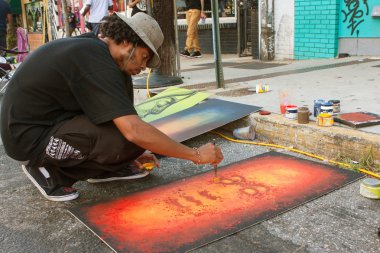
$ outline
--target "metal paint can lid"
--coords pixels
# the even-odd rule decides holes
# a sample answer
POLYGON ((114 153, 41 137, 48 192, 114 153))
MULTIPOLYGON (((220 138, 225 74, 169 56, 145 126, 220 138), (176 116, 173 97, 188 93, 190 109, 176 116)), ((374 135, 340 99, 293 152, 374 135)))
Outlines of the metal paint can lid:
POLYGON ((329 101, 326 101, 322 103, 321 106, 333 106, 333 103, 329 101))
POLYGON ((330 100, 327 102, 331 102, 333 104, 339 104, 340 102, 340 100, 335 99, 337 100, 333 99, 335 100, 330 100))
POLYGON ((380 187, 380 180, 379 180, 372 178, 368 178, 363 180, 363 184, 367 185, 365 186, 376 187, 380 187))
POLYGON ((314 99, 314 104, 321 104, 325 102, 325 100, 323 99, 316 99, 315 101, 314 99))
POLYGON ((380 199, 380 181, 376 179, 371 178, 367 178, 362 181, 360 185, 360 194, 365 197, 367 198, 374 199, 380 199))

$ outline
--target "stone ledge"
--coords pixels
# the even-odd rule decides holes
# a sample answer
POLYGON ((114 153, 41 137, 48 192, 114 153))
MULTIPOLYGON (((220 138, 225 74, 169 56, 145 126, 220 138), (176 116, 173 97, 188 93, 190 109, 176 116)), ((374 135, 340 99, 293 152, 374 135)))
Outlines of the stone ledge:
POLYGON ((340 126, 324 127, 318 126, 312 121, 307 124, 298 124, 297 121, 285 119, 282 115, 274 114, 263 116, 255 113, 229 124, 223 127, 223 129, 230 130, 240 127, 251 125, 255 127, 257 140, 273 144, 288 146, 329 159, 334 159, 339 155, 358 161, 365 155, 368 154, 372 146, 374 160, 380 161, 380 135, 365 132, 340 126))

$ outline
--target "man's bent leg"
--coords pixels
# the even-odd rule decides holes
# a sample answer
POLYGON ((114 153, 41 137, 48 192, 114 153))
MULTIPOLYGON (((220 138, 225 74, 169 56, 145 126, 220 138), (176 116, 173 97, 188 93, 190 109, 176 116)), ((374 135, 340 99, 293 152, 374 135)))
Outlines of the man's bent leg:
POLYGON ((106 172, 114 172, 124 168, 142 154, 145 150, 126 140, 114 124, 110 122, 99 125, 94 125, 85 115, 80 115, 63 123, 50 137, 50 141, 46 148, 41 160, 43 165, 52 165, 58 167, 60 172, 66 176, 78 180, 86 180, 90 178, 96 177, 106 172))
MULTIPOLYGON (((103 175, 114 175, 113 172, 118 172, 118 177, 122 170, 129 169, 129 163, 134 160, 145 151, 134 144, 127 141, 112 122, 106 123, 99 126, 94 125, 86 116, 82 115, 61 123, 47 136, 51 139, 40 157, 23 166, 23 170, 30 180, 47 199, 55 201, 65 201, 74 199, 79 196, 78 192, 70 186, 79 180, 85 180, 91 178, 98 178, 103 175)), ((133 178, 138 178, 137 172, 133 178)))

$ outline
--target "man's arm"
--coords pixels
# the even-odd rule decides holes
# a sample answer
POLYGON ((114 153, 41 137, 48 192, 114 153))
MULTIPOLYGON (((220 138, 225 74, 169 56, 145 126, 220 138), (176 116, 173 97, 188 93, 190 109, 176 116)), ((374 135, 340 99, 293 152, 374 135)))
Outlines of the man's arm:
POLYGON ((128 7, 133 8, 136 4, 140 2, 140 0, 129 0, 129 2, 128 7))
POLYGON ((206 18, 206 15, 204 11, 204 0, 200 0, 201 6, 201 16, 202 18, 206 18))
POLYGON ((113 2, 114 1, 110 0, 108 2, 108 11, 113 11, 113 2))
POLYGON ((82 14, 81 14, 83 17, 89 12, 91 5, 86 5, 86 7, 84 9, 82 14))
POLYGON ((217 147, 210 143, 202 146, 197 150, 186 146, 173 140, 157 129, 149 124, 143 121, 136 115, 127 115, 114 119, 113 121, 117 127, 126 139, 145 149, 157 154, 183 159, 190 160, 197 164, 217 164, 221 162, 223 158, 222 152, 219 147, 217 147))

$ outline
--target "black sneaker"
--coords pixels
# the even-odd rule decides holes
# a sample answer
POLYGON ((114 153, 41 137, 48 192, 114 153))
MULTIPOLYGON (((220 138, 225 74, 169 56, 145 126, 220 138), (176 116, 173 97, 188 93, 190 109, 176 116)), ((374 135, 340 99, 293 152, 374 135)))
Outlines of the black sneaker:
POLYGON ((75 199, 79 196, 79 194, 76 189, 69 187, 65 187, 54 183, 52 177, 51 179, 50 174, 45 167, 33 167, 22 165, 22 168, 24 172, 41 193, 43 196, 52 201, 67 201, 75 199))
POLYGON ((186 50, 182 50, 184 51, 180 52, 180 55, 186 57, 190 57, 190 52, 189 54, 188 50, 184 49, 186 50))
POLYGON ((195 58, 201 58, 202 56, 201 52, 199 51, 195 51, 191 53, 190 56, 190 57, 195 58))
POLYGON ((87 182, 92 183, 98 183, 114 181, 121 180, 138 179, 146 176, 149 175, 149 171, 139 169, 137 166, 131 165, 121 170, 113 172, 106 172, 99 176, 95 178, 87 179, 87 182))

